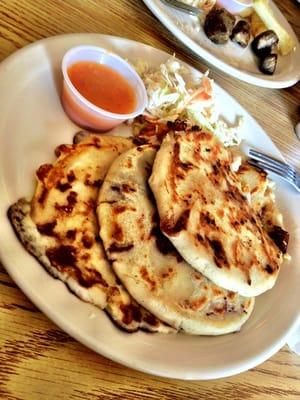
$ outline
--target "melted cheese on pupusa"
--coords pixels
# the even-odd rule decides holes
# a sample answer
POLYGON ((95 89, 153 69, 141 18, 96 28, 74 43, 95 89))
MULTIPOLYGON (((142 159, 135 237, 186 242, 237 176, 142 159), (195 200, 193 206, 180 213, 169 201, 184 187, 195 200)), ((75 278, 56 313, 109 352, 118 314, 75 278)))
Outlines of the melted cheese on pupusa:
POLYGON ((244 322, 250 317, 254 304, 254 299, 244 297, 216 286, 202 274, 196 271, 183 260, 171 243, 161 232, 159 228, 159 220, 155 206, 155 202, 148 186, 148 180, 156 151, 152 146, 140 146, 129 150, 116 159, 110 168, 100 191, 99 204, 97 211, 100 223, 100 234, 108 257, 111 261, 115 272, 133 297, 141 304, 157 317, 174 327, 190 334, 219 335, 239 330, 244 322))
POLYGON ((118 324, 127 330, 132 331, 141 328, 153 331, 168 332, 172 330, 164 325, 152 315, 137 304, 130 296, 123 286, 118 283, 104 252, 98 233, 98 224, 95 211, 99 188, 112 161, 124 151, 133 146, 129 139, 105 136, 90 135, 77 144, 59 146, 56 151, 58 158, 53 164, 42 165, 37 172, 38 183, 31 205, 31 222, 28 217, 24 218, 25 230, 30 231, 37 238, 32 246, 36 250, 30 251, 36 255, 51 273, 65 282, 82 299, 105 309, 118 324))
POLYGON ((233 153, 222 145, 220 141, 210 133, 202 131, 190 132, 166 135, 156 157, 149 182, 157 203, 163 233, 169 238, 183 258, 217 285, 245 296, 256 296, 271 288, 275 283, 283 257, 282 253, 264 227, 258 208, 251 205, 247 198, 250 191, 243 191, 243 179, 231 169, 234 161, 233 153))

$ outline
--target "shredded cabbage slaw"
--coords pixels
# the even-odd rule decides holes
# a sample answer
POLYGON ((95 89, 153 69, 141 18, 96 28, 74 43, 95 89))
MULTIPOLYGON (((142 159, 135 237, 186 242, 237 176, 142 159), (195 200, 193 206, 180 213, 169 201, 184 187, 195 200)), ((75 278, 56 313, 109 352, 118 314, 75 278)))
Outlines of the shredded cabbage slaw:
POLYGON ((197 124, 213 133, 227 146, 238 145, 241 141, 239 133, 242 123, 242 118, 238 118, 236 126, 230 126, 222 119, 218 115, 215 108, 215 104, 213 88, 213 80, 208 77, 208 72, 197 79, 193 78, 192 73, 173 56, 157 68, 152 68, 145 62, 140 60, 136 63, 135 68, 142 78, 146 88, 148 96, 148 104, 144 112, 144 116, 153 123, 163 123, 179 119, 188 121, 192 124, 197 124))

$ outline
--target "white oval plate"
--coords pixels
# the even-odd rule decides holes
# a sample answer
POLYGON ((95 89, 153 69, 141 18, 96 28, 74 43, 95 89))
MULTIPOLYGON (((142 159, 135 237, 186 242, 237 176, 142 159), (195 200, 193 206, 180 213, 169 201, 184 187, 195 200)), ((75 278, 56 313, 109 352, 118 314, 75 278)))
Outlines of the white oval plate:
MULTIPOLYGON (((34 186, 34 172, 40 164, 52 161, 54 148, 61 143, 70 143, 74 134, 78 129, 64 114, 60 101, 61 78, 60 65, 63 54, 71 47, 83 44, 98 45, 129 59, 142 58, 153 65, 165 61, 170 55, 142 44, 124 39, 94 34, 75 34, 49 38, 33 44, 17 52, 0 64, 0 253, 2 261, 11 277, 31 300, 52 320, 66 332, 96 352, 135 369, 162 376, 185 379, 211 379, 233 375, 253 367, 270 357, 284 345, 286 337, 294 326, 299 313, 300 291, 300 265, 299 198, 294 190, 280 182, 277 195, 288 229, 292 235, 289 249, 294 261, 289 265, 284 265, 275 288, 258 298, 254 313, 239 333, 218 337, 199 337, 182 334, 175 335, 149 334, 142 332, 131 334, 123 332, 114 326, 104 312, 91 305, 81 301, 68 291, 63 283, 51 277, 34 258, 27 253, 17 239, 6 216, 8 206, 24 195, 32 196, 34 186)), ((263 130, 241 106, 216 84, 215 90, 217 104, 222 106, 224 116, 232 123, 237 115, 243 115, 245 119, 243 134, 249 144, 257 144, 266 151, 280 157, 279 152, 263 130)))
POLYGON ((290 34, 294 39, 296 43, 296 50, 285 57, 279 56, 276 70, 274 74, 270 76, 262 74, 257 67, 257 63, 249 46, 245 49, 230 41, 224 45, 217 45, 211 42, 205 34, 199 22, 197 17, 191 16, 167 6, 159 0, 143 0, 148 7, 167 29, 168 29, 186 46, 211 65, 236 78, 258 86, 272 88, 285 88, 293 85, 300 80, 300 44, 294 32, 286 19, 273 2, 270 0, 270 4, 277 18, 281 24, 290 34))

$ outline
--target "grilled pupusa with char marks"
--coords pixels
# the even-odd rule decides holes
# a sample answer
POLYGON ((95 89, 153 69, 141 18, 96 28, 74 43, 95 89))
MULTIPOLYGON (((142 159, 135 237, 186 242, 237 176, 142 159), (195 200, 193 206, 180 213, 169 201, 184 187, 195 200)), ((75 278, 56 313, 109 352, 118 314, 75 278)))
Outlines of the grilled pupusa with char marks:
MULTIPOLYGON (((219 140, 210 133, 200 131, 198 132, 183 132, 176 134, 170 134, 165 137, 157 154, 149 182, 155 197, 161 221, 160 225, 163 232, 170 240, 184 259, 217 285, 245 296, 256 296, 271 288, 275 284, 283 257, 283 253, 265 229, 258 207, 252 207, 249 201, 249 190, 243 192, 243 181, 233 170, 233 153, 225 148, 219 140)), ((244 175, 244 186, 247 180, 244 175)))
POLYGON ((286 254, 289 240, 289 233, 283 229, 283 218, 275 203, 274 182, 268 180, 266 172, 262 170, 252 167, 245 159, 237 171, 238 178, 241 183, 242 192, 249 198, 252 208, 259 217, 265 230, 272 239, 283 254, 286 254))
POLYGON ((239 330, 251 314, 254 304, 254 298, 246 298, 217 286, 200 273, 196 271, 185 262, 170 242, 161 232, 155 202, 148 185, 148 179, 150 175, 156 151, 153 147, 146 145, 128 150, 115 160, 108 172, 101 189, 97 211, 100 223, 100 235, 103 241, 106 253, 117 275, 137 302, 142 305, 152 313, 175 328, 191 334, 214 335, 225 334, 239 330))
POLYGON ((156 332, 169 332, 175 330, 165 325, 135 302, 117 279, 105 255, 102 243, 99 237, 99 228, 95 212, 98 192, 107 171, 114 159, 133 146, 132 142, 128 139, 118 137, 80 134, 76 136, 75 145, 61 145, 56 149, 57 159, 53 164, 42 165, 37 172, 37 187, 32 200, 21 199, 9 208, 8 215, 21 241, 29 252, 34 255, 53 276, 61 280, 81 299, 105 309, 114 322, 127 331, 134 331, 140 328, 156 332))

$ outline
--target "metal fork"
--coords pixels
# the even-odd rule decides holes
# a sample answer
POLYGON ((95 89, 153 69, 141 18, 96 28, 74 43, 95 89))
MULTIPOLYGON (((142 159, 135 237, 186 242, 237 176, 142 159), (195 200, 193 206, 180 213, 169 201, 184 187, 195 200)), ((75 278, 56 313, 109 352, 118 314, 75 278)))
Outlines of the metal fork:
POLYGON ((300 192, 300 175, 293 166, 277 160, 271 157, 257 151, 253 149, 250 149, 249 152, 250 159, 247 161, 252 165, 259 168, 276 174, 281 177, 292 185, 296 188, 296 190, 300 192))
POLYGON ((203 12, 202 10, 198 8, 184 3, 178 0, 161 0, 162 2, 163 3, 178 10, 186 13, 192 15, 197 16, 203 12))

